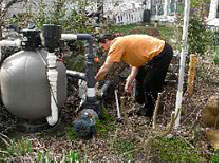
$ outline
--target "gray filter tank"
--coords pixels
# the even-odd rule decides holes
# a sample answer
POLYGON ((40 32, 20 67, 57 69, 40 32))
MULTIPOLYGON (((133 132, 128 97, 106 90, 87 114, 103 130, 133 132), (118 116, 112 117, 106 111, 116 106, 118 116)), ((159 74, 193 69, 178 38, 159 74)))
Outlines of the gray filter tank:
MULTIPOLYGON (((49 82, 46 77, 46 65, 45 67, 46 59, 46 52, 42 50, 38 52, 30 51, 22 51, 17 53, 12 56, 7 58, 3 63, 1 69, 0 78, 1 90, 1 94, 3 102, 7 110, 17 116, 22 118, 32 120, 36 119, 43 118, 51 114, 51 98, 50 87, 49 82)), ((57 61, 58 81, 57 91, 58 105, 59 109, 63 104, 66 97, 66 84, 65 67, 63 62, 57 61)))

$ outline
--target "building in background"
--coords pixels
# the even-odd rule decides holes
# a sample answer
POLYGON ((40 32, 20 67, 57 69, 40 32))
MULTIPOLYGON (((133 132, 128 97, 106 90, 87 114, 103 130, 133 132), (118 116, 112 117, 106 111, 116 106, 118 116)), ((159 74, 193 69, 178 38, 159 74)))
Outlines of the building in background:
POLYGON ((219 28, 219 0, 211 0, 210 5, 209 13, 208 17, 207 24, 211 26, 218 26, 219 28))
MULTIPOLYGON (((150 17, 150 20, 165 21, 171 22, 175 20, 175 16, 177 4, 177 0, 85 0, 83 1, 89 4, 86 8, 87 12, 97 12, 97 2, 102 1, 103 5, 103 17, 110 19, 112 23, 119 24, 123 24, 140 23, 145 21, 145 17, 150 17)), ((11 17, 20 13, 39 13, 39 5, 43 3, 45 7, 45 11, 49 11, 49 10, 54 2, 54 0, 26 0, 23 2, 17 3, 8 9, 8 17, 11 17)), ((67 3, 66 8, 75 7, 77 6, 76 1, 73 5, 71 1, 66 1, 67 3)), ((4 1, 10 1, 6 0, 4 1)))

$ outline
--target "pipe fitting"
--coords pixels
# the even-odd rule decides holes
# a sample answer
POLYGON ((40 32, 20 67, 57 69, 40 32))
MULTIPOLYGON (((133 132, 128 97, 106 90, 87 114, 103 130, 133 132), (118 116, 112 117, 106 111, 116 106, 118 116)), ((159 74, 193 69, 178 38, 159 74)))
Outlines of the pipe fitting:
POLYGON ((0 42, 0 46, 15 46, 20 47, 21 45, 21 40, 19 39, 17 39, 13 41, 9 40, 1 40, 0 42))

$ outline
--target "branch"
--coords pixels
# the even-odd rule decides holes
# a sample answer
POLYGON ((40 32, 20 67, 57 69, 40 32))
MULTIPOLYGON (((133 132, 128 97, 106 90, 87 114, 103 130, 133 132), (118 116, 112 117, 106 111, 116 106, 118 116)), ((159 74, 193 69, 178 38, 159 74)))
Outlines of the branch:
POLYGON ((16 3, 22 2, 26 0, 13 0, 11 1, 10 1, 6 4, 5 9, 7 9, 16 3))
POLYGON ((159 106, 160 101, 161 93, 158 93, 158 95, 155 107, 153 115, 152 125, 152 129, 155 129, 156 127, 156 122, 157 114, 159 106))
POLYGON ((166 136, 171 132, 175 122, 175 114, 173 111, 171 114, 171 119, 170 124, 167 129, 168 130, 162 131, 160 131, 159 134, 160 137, 165 137, 166 136))

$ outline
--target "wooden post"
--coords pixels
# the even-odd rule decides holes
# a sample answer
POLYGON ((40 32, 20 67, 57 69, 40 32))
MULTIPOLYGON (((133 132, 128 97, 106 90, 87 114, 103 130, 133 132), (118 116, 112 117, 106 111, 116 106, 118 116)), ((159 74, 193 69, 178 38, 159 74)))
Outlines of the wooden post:
POLYGON ((189 97, 191 97, 193 95, 194 85, 195 71, 197 58, 196 55, 192 54, 191 56, 190 54, 190 59, 189 68, 188 77, 187 92, 189 97))
POLYGON ((120 105, 121 110, 121 114, 125 115, 124 116, 125 123, 128 127, 129 130, 131 130, 131 124, 129 120, 128 119, 128 115, 125 109, 125 97, 121 97, 120 100, 121 104, 120 105))
POLYGON ((125 97, 124 96, 120 98, 120 102, 121 102, 120 106, 121 110, 121 114, 123 114, 124 116, 125 112, 125 97))
POLYGON ((152 120, 153 118, 152 123, 152 129, 155 129, 156 127, 156 122, 157 114, 159 107, 160 101, 161 93, 158 93, 158 95, 155 107, 153 115, 153 116, 152 120))

